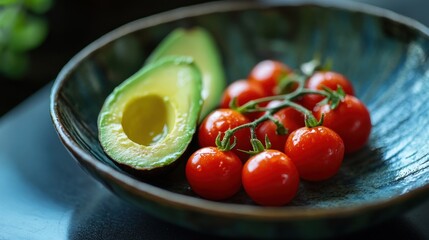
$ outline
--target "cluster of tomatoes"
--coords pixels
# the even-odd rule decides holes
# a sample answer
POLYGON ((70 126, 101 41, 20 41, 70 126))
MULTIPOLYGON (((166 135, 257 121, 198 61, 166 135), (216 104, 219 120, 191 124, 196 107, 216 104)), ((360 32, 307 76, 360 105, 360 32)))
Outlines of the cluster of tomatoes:
POLYGON ((366 107, 354 94, 353 86, 344 75, 328 70, 314 71, 303 78, 302 87, 297 81, 286 93, 280 88, 283 79, 296 73, 280 61, 266 60, 254 66, 246 80, 235 81, 226 88, 219 107, 205 118, 198 129, 198 141, 201 148, 191 155, 186 166, 186 177, 193 191, 204 199, 221 200, 231 197, 243 187, 248 196, 258 204, 268 206, 280 206, 288 203, 294 198, 298 191, 300 180, 313 181, 322 181, 330 178, 338 172, 345 154, 353 153, 365 145, 369 137, 371 129, 370 114, 366 107), (334 93, 340 96, 339 101, 334 104, 327 96, 334 93), (230 136, 225 139, 229 130, 230 136), (309 118, 315 120, 312 124, 309 118))

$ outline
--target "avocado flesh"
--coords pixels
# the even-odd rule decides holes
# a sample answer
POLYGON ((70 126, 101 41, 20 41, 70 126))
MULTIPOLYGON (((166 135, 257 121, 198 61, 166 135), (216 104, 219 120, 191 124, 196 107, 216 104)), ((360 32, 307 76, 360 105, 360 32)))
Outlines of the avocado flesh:
POLYGON ((212 36, 204 29, 199 27, 195 27, 190 29, 179 28, 170 33, 158 46, 148 58, 147 62, 153 62, 165 56, 170 56, 174 55, 183 56, 189 56, 193 58, 196 64, 201 70, 203 77, 203 85, 202 96, 204 101, 200 116, 200 121, 219 104, 220 99, 226 84, 226 82, 220 56, 212 36))
POLYGON ((191 58, 183 57, 172 57, 163 59, 152 64, 147 65, 114 89, 112 93, 107 97, 99 115, 98 121, 99 135, 100 142, 106 154, 118 163, 139 170, 150 170, 171 164, 181 156, 190 142, 195 131, 199 113, 202 106, 201 90, 202 86, 201 74, 191 58))

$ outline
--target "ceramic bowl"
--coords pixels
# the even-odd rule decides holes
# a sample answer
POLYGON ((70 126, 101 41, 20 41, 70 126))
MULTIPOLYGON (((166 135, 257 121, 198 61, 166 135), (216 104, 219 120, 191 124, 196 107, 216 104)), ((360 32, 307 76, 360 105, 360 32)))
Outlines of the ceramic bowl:
POLYGON ((427 142, 429 138, 429 69, 429 30, 417 22, 389 11, 360 4, 344 3, 325 3, 318 1, 288 1, 280 3, 263 2, 219 2, 187 7, 134 21, 108 33, 88 46, 71 59, 59 74, 52 89, 51 102, 51 116, 60 138, 66 147, 83 168, 121 198, 136 204, 155 216, 181 226, 203 232, 225 236, 274 238, 279 237, 299 238, 326 237, 354 232, 402 213, 429 197, 429 148, 427 142), (118 168, 103 151, 98 140, 97 117, 103 102, 112 89, 140 68, 155 46, 174 28, 189 26, 202 26, 212 33, 219 48, 228 81, 245 78, 251 67, 261 60, 269 58, 280 60, 295 68, 317 55, 324 59, 332 59, 333 69, 346 75, 355 86, 356 95, 367 105, 371 113, 373 127, 369 142, 364 149, 346 158, 340 171, 333 179, 318 183, 302 182, 297 198, 285 207, 262 207, 256 205, 242 192, 227 201, 219 202, 205 200, 194 195, 186 182, 183 166, 186 154, 174 170, 156 179, 148 180, 139 179, 118 168))

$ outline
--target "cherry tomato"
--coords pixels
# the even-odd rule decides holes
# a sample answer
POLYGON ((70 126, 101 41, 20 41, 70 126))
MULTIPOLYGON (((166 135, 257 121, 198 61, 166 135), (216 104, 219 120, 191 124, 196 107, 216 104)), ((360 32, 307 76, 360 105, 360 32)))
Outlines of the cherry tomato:
POLYGON ((236 98, 238 107, 246 103, 252 100, 264 97, 266 96, 263 90, 260 85, 250 82, 246 80, 239 80, 230 84, 225 90, 221 99, 220 108, 229 108, 230 101, 234 98, 236 98))
POLYGON ((280 100, 273 100, 269 102, 266 106, 266 108, 273 108, 278 107, 281 103, 282 105, 282 101, 280 100))
MULTIPOLYGON (((340 85, 345 93, 350 95, 354 95, 354 90, 352 85, 350 81, 343 75, 335 72, 329 71, 324 71, 322 72, 317 72, 310 77, 306 82, 305 87, 314 90, 322 90, 324 86, 333 90, 337 90, 340 85)), ((313 110, 317 103, 321 101, 324 97, 320 95, 314 94, 306 94, 302 99, 301 104, 310 110, 313 110)))
MULTIPOLYGON (((233 98, 236 98, 237 104, 239 106, 241 106, 249 101, 264 97, 266 96, 264 91, 260 85, 246 80, 239 80, 230 84, 225 90, 221 99, 220 108, 229 108, 230 103, 233 98)), ((246 116, 250 119, 255 119, 259 116, 258 113, 247 113, 246 116)), ((261 106, 265 106, 267 104, 261 104, 261 106)))
POLYGON ((191 155, 186 165, 186 177, 193 191, 201 197, 212 200, 221 200, 229 198, 239 191, 241 187, 242 163, 240 159, 232 151, 221 151, 215 147, 206 147, 198 150, 191 155))
MULTIPOLYGON (((217 109, 209 114, 203 121, 199 127, 198 138, 199 146, 203 147, 216 146, 216 139, 220 131, 222 138, 224 136, 224 132, 228 130, 236 127, 250 122, 245 116, 238 112, 234 110, 230 109, 217 109)), ((242 160, 246 160, 248 158, 248 154, 238 151, 238 149, 245 150, 251 150, 252 148, 250 141, 250 132, 248 128, 244 128, 237 131, 234 135, 237 140, 236 145, 232 151, 239 156, 242 160)), ((231 144, 233 140, 231 137, 231 144)))
POLYGON ((284 151, 291 159, 297 168, 300 176, 303 179, 311 181, 319 181, 328 179, 337 173, 343 160, 344 154, 344 144, 339 135, 329 128, 321 126, 311 128, 305 127, 296 130, 290 134, 286 142, 284 151))
POLYGON ((289 157, 280 151, 274 150, 266 150, 250 158, 243 167, 242 178, 243 187, 252 200, 258 204, 266 206, 280 206, 286 204, 292 200, 295 196, 299 187, 299 177, 297 169, 289 157))
POLYGON ((271 148, 276 150, 283 151, 286 140, 289 134, 293 131, 304 126, 305 126, 304 115, 293 108, 287 107, 280 110, 273 115, 274 118, 278 119, 283 126, 287 129, 287 134, 281 135, 277 134, 277 126, 270 120, 265 121, 259 125, 256 129, 257 138, 264 143, 265 136, 269 136, 268 137, 271 143, 271 148))
POLYGON ((289 67, 281 62, 272 60, 264 60, 255 65, 249 74, 248 79, 250 82, 254 82, 261 85, 265 92, 266 96, 276 95, 275 89, 282 77, 283 77, 291 73, 293 71, 289 67))
MULTIPOLYGON (((280 105, 283 102, 280 100, 273 100, 269 102, 262 107, 269 108, 274 108, 280 105)), ((264 115, 266 113, 263 111, 259 112, 256 112, 254 117, 253 120, 254 120, 264 115)))
POLYGON ((357 151, 365 145, 369 137, 372 126, 369 112, 365 105, 357 98, 347 94, 344 99, 340 103, 336 109, 332 110, 328 104, 315 108, 315 114, 316 118, 320 119, 321 115, 324 114, 323 126, 330 128, 340 135, 344 142, 346 153, 351 153, 357 151))

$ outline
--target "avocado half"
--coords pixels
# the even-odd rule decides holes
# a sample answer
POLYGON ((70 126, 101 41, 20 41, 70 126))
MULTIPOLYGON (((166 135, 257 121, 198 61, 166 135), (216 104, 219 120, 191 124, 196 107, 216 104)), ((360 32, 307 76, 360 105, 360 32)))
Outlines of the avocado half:
POLYGON ((208 31, 200 27, 194 27, 189 29, 181 28, 176 29, 164 38, 158 46, 148 58, 147 63, 152 63, 166 56, 172 56, 176 55, 181 56, 188 56, 192 57, 202 73, 203 79, 202 97, 204 101, 199 120, 202 121, 204 117, 218 105, 222 94, 226 84, 223 68, 221 61, 220 54, 213 38, 208 31))
POLYGON ((188 57, 168 57, 147 65, 137 72, 114 89, 112 93, 107 97, 98 117, 99 140, 106 154, 121 165, 137 170, 151 170, 170 165, 182 155, 191 141, 194 133, 203 101, 201 96, 202 84, 202 75, 192 59, 188 57))

